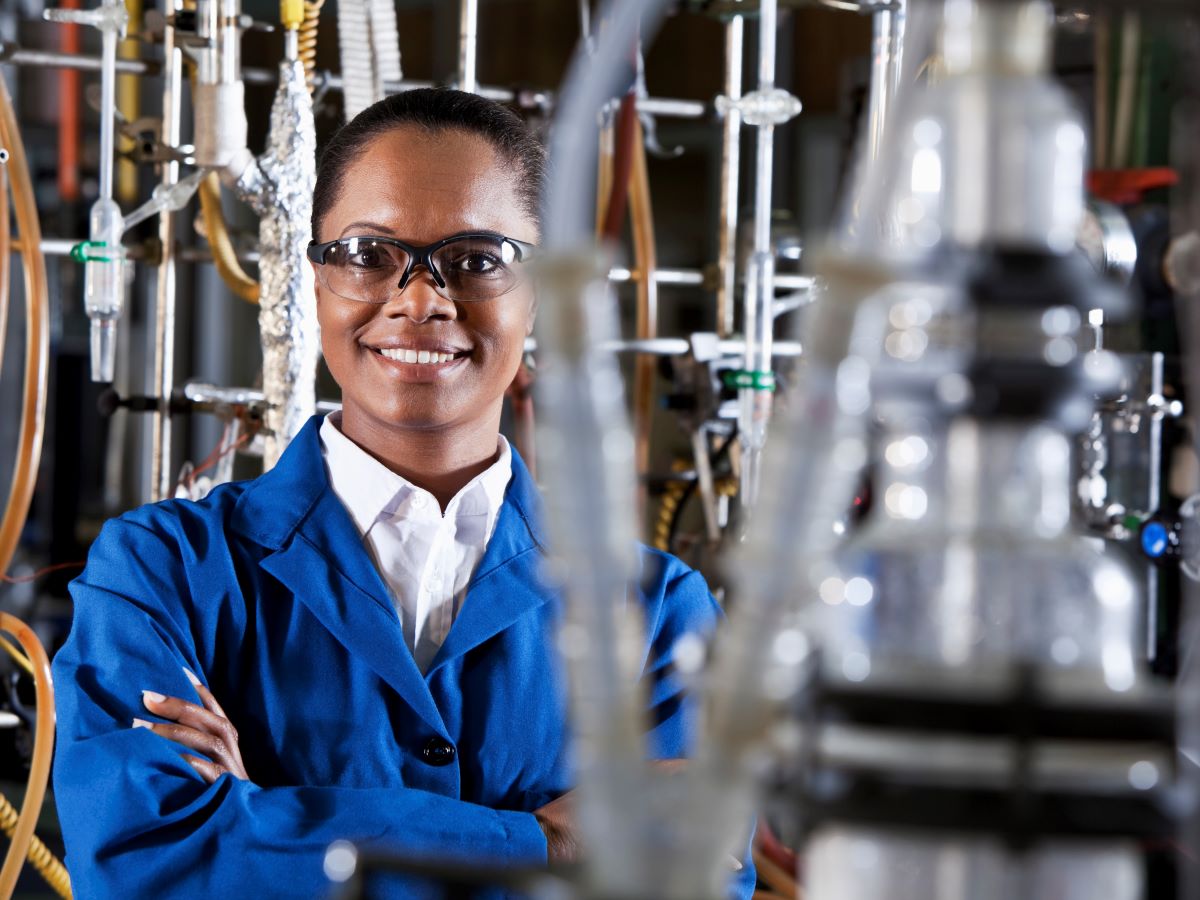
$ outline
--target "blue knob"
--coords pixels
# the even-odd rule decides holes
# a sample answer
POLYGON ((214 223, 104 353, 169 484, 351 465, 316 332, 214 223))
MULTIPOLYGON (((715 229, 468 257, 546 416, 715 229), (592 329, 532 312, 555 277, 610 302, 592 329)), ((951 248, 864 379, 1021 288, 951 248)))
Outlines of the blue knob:
POLYGON ((1141 532, 1141 546, 1146 556, 1152 559, 1159 559, 1167 552, 1170 546, 1170 534, 1166 526, 1159 522, 1152 521, 1145 524, 1141 532))

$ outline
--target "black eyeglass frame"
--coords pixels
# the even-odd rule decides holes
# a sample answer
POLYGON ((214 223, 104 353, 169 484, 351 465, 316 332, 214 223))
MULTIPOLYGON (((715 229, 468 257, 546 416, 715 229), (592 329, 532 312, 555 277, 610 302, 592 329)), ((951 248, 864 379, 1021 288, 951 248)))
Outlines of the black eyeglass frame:
MULTIPOLYGON (((497 232, 485 231, 473 231, 454 234, 428 245, 417 246, 395 238, 373 235, 354 235, 320 243, 311 240, 306 249, 307 258, 318 266, 325 266, 325 255, 333 246, 355 240, 368 240, 398 247, 408 254, 408 263, 398 283, 397 290, 403 291, 417 266, 422 265, 428 270, 439 288, 445 290, 447 286, 444 278, 433 262, 432 255, 446 245, 462 240, 477 239, 490 239, 509 244, 516 250, 516 262, 527 262, 537 250, 537 245, 515 239, 497 232)), ((457 301, 462 302, 480 302, 476 301, 457 301)))

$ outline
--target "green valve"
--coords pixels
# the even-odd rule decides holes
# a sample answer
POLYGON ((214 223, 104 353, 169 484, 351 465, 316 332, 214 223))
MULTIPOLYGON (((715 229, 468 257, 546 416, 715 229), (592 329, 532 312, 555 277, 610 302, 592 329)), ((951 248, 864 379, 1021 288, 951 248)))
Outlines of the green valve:
POLYGON ((88 251, 92 249, 102 249, 108 246, 104 241, 89 241, 78 242, 71 248, 70 255, 72 259, 81 264, 92 261, 103 262, 109 262, 120 261, 124 255, 123 249, 115 256, 90 255, 88 251))
POLYGON ((730 370, 723 373, 722 379, 725 386, 736 389, 747 389, 774 392, 776 388, 776 381, 775 374, 770 371, 730 370))

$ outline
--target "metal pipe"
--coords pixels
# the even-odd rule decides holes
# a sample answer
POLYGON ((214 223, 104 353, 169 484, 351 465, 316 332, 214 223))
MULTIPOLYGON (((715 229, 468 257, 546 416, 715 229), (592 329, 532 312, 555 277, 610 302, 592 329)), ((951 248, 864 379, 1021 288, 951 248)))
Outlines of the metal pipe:
POLYGON ((478 20, 478 0, 460 0, 459 11, 458 89, 472 94, 478 92, 477 65, 478 20))
MULTIPOLYGON (((103 67, 103 57, 70 54, 52 51, 22 48, 14 42, 0 42, 0 64, 38 68, 62 68, 80 71, 100 72, 103 67)), ((117 73, 132 75, 157 75, 162 68, 156 61, 116 59, 114 69, 117 73)))
MULTIPOLYGON (((164 210, 159 218, 159 239, 162 252, 156 287, 155 319, 154 370, 153 394, 160 398, 158 407, 153 414, 150 469, 151 477, 151 500, 156 501, 169 497, 172 487, 171 462, 172 440, 172 424, 169 400, 173 389, 174 373, 176 274, 174 251, 174 216, 170 210, 164 210)), ((169 146, 179 146, 181 129, 182 55, 175 41, 175 30, 169 21, 180 8, 179 0, 163 0, 168 20, 163 39, 164 55, 164 81, 162 97, 162 141, 169 146)), ((167 160, 163 164, 160 182, 164 190, 169 191, 178 180, 179 167, 175 160, 167 160)))
POLYGON ((737 235, 739 204, 741 114, 735 104, 742 97, 742 72, 744 64, 744 16, 735 15, 725 24, 725 76, 724 95, 730 102, 724 114, 722 140, 720 214, 718 246, 719 281, 717 289, 717 333, 723 337, 733 333, 737 269, 737 235))
MULTIPOLYGON (((0 64, 45 68, 66 68, 84 71, 100 71, 101 58, 22 48, 13 42, 0 42, 0 64)), ((677 98, 644 97, 637 100, 637 111, 657 117, 689 119, 701 119, 711 114, 711 105, 702 101, 677 98)), ((498 102, 519 104, 531 108, 551 108, 555 99, 553 92, 546 90, 517 90, 493 86, 481 85, 476 82, 475 93, 498 102)), ((162 72, 161 64, 155 61, 118 59, 115 70, 120 74, 154 76, 162 72)), ((243 83, 258 85, 274 85, 278 83, 278 72, 271 69, 249 67, 242 70, 243 83)), ((384 80, 383 86, 386 93, 398 93, 409 90, 439 86, 437 81, 417 79, 384 80)), ((343 78, 326 70, 315 73, 315 80, 320 88, 327 91, 342 92, 343 78)))

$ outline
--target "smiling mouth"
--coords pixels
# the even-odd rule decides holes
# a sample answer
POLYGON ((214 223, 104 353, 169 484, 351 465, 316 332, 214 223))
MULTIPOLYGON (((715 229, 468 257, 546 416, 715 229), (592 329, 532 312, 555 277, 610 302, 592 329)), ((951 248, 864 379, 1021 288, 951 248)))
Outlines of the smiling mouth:
POLYGON ((430 365, 444 364, 469 355, 469 351, 462 351, 455 353, 422 350, 375 348, 371 348, 376 353, 390 360, 407 364, 430 365))

